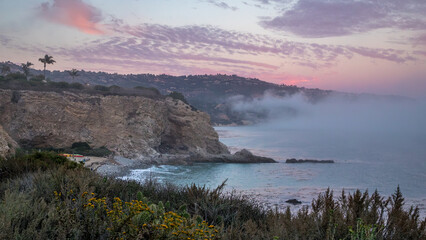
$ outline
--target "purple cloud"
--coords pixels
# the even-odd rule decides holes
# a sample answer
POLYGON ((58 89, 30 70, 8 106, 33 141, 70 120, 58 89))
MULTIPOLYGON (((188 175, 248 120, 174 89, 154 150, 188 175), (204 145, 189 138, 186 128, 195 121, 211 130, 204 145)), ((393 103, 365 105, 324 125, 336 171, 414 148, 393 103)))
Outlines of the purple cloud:
POLYGON ((207 0, 207 2, 212 4, 218 7, 228 10, 232 10, 234 11, 238 9, 237 7, 231 6, 227 4, 227 3, 223 1, 213 0, 207 0))
POLYGON ((414 46, 418 46, 418 45, 422 46, 426 46, 426 32, 424 32, 420 34, 414 37, 413 37, 410 39, 414 46))
POLYGON ((232 65, 234 69, 260 71, 268 71, 277 69, 278 65, 248 59, 262 59, 269 56, 287 59, 295 64, 311 68, 329 67, 335 63, 338 58, 352 58, 355 54, 371 58, 382 59, 399 63, 414 59, 403 51, 390 49, 379 49, 296 42, 270 38, 269 36, 230 31, 210 26, 190 26, 176 27, 154 24, 145 24, 137 26, 129 26, 116 21, 110 29, 120 35, 103 40, 97 40, 84 46, 80 46, 74 49, 62 50, 58 54, 69 56, 79 61, 86 61, 88 55, 92 61, 114 58, 120 64, 127 62, 139 65, 148 61, 164 66, 168 65, 177 66, 195 66, 199 65, 213 69, 217 67, 218 63, 232 65))
MULTIPOLYGON (((100 68, 104 65, 113 67, 116 72, 126 68, 126 71, 139 72, 167 73, 180 75, 185 74, 223 73, 238 74, 246 76, 255 76, 259 73, 265 73, 277 71, 284 63, 288 63, 314 69, 331 67, 341 59, 350 59, 356 55, 399 63, 414 60, 407 52, 401 50, 366 48, 346 46, 296 42, 283 39, 271 38, 270 36, 231 31, 211 26, 191 26, 173 27, 165 25, 151 24, 144 24, 136 26, 129 26, 118 20, 113 20, 109 26, 109 32, 114 33, 72 48, 61 48, 53 47, 46 50, 55 56, 62 56, 71 62, 90 63, 100 68)), ((13 41, 9 41, 7 45, 14 48, 13 41)), ((34 51, 46 52, 35 47, 34 51)))
MULTIPOLYGON (((415 30, 426 30, 426 21, 423 15, 426 10, 426 1, 414 0, 399 1, 395 0, 381 1, 359 0, 360 1, 348 0, 338 0, 334 1, 322 0, 300 0, 290 9, 285 11, 279 16, 260 21, 261 26, 271 29, 288 32, 305 37, 325 37, 349 35, 355 33, 365 32, 376 29, 385 28, 391 28, 415 30)), ((259 2, 266 4, 273 2, 280 4, 287 1, 273 0, 275 1, 264 1, 260 0, 259 2)))

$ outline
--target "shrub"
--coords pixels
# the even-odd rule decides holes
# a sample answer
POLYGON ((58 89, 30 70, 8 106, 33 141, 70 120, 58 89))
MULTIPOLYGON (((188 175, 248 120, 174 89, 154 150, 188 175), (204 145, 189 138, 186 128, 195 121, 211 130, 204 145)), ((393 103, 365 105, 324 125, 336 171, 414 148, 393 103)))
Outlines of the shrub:
POLYGON ((74 89, 78 89, 80 90, 84 89, 84 85, 80 83, 76 82, 74 82, 70 84, 69 87, 74 89))
POLYGON ((89 156, 104 157, 113 154, 110 150, 103 146, 104 147, 96 148, 91 148, 89 144, 86 142, 74 142, 71 147, 65 148, 44 148, 40 150, 47 151, 52 151, 58 153, 76 153, 89 156))
POLYGON ((41 82, 44 80, 44 76, 41 74, 34 76, 30 79, 30 81, 41 82))
POLYGON ((154 95, 161 96, 161 95, 160 91, 156 88, 152 87, 147 87, 138 86, 134 87, 134 89, 139 90, 143 92, 148 92, 153 94, 154 95))
POLYGON ((26 81, 27 79, 25 75, 25 74, 18 72, 13 72, 15 73, 10 73, 7 75, 6 75, 5 79, 9 81, 13 80, 17 80, 26 81))
POLYGON ((66 157, 60 156, 53 152, 34 152, 34 153, 22 156, 17 155, 9 159, 0 159, 0 181, 10 178, 18 176, 22 174, 34 171, 41 170, 45 170, 49 169, 56 168, 61 165, 67 168, 72 169, 77 168, 82 166, 74 161, 69 161, 66 157))
POLYGON ((108 87, 101 85, 95 85, 94 88, 94 90, 105 92, 108 92, 110 89, 108 87))
POLYGON ((172 92, 167 96, 173 97, 171 98, 176 99, 180 100, 185 103, 188 104, 188 103, 183 94, 179 92, 174 91, 172 92))
POLYGON ((62 89, 66 89, 70 88, 70 84, 66 82, 62 81, 60 82, 49 82, 49 85, 56 88, 62 89))

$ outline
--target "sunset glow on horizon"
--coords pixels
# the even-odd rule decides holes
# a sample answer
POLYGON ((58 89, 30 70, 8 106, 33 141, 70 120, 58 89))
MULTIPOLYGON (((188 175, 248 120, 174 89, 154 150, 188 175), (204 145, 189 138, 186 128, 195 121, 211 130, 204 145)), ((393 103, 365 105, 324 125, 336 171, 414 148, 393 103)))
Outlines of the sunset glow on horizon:
POLYGON ((401 95, 426 99, 426 0, 389 0, 385 1, 367 0, 251 0, 234 1, 214 0, 174 0, 154 1, 142 0, 112 1, 92 0, 6 0, 0 2, 0 62, 11 61, 19 64, 28 61, 35 63, 34 68, 43 69, 42 63, 36 60, 46 54, 52 55, 57 62, 49 70, 83 69, 89 71, 101 71, 123 73, 143 73, 179 75, 212 74, 234 74, 246 77, 251 77, 274 83, 343 91, 401 95))

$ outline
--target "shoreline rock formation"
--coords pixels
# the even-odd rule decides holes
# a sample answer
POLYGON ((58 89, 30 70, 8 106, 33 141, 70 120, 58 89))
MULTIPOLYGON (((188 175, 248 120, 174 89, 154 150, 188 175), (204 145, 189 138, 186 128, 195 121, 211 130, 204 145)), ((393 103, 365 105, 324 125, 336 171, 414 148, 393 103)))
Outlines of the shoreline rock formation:
POLYGON ((14 154, 15 150, 16 149, 18 145, 17 144, 4 130, 2 126, 0 124, 0 157, 5 157, 9 155, 14 154))
POLYGON ((211 125, 209 115, 203 112, 194 110, 188 105, 179 100, 168 97, 162 97, 155 99, 139 96, 97 95, 69 92, 48 92, 24 90, 20 91, 10 90, 0 90, 0 124, 8 135, 22 147, 27 148, 66 148, 77 142, 86 142, 93 148, 105 147, 119 156, 143 161, 164 155, 181 156, 188 155, 195 163, 194 156, 205 162, 228 162, 237 161, 246 162, 267 161, 244 151, 241 156, 237 155, 230 155, 227 147, 219 141, 218 135, 211 125))

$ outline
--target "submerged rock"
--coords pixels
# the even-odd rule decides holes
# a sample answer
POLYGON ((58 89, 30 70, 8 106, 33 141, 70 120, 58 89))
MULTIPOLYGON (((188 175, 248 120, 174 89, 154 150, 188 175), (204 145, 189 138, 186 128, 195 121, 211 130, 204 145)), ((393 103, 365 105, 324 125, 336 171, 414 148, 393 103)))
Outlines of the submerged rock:
POLYGON ((334 163, 334 160, 320 160, 304 159, 300 159, 298 160, 294 158, 290 158, 292 159, 288 159, 287 158, 286 163, 334 163))

